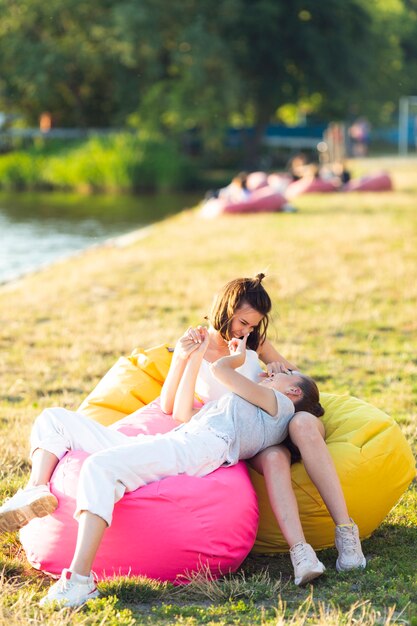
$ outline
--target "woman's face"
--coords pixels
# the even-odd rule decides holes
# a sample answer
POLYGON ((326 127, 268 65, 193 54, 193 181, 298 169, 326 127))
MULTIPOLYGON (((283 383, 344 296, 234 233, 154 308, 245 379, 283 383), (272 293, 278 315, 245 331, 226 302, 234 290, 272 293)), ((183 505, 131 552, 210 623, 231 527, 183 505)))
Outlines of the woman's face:
POLYGON ((277 372, 263 378, 260 383, 263 386, 274 389, 282 393, 287 394, 288 390, 292 387, 298 387, 302 381, 299 375, 291 373, 287 373, 277 372))
POLYGON ((240 338, 249 334, 262 320, 264 316, 247 304, 244 304, 236 310, 232 318, 231 329, 231 338, 240 338))

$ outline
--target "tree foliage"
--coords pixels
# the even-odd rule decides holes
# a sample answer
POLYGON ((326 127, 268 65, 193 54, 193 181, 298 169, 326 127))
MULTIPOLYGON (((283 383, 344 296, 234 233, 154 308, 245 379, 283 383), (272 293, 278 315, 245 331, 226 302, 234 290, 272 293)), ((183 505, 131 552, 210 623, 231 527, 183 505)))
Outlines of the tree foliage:
POLYGON ((178 136, 184 130, 196 128, 213 143, 233 120, 255 127, 254 143, 282 105, 314 98, 316 116, 344 119, 357 113, 368 114, 378 122, 387 118, 401 94, 416 92, 417 0, 293 0, 289 3, 284 0, 184 0, 180 3, 152 0, 31 0, 0 0, 0 106, 3 110, 22 113, 28 123, 36 123, 42 111, 50 111, 56 125, 97 127, 135 125, 178 136))

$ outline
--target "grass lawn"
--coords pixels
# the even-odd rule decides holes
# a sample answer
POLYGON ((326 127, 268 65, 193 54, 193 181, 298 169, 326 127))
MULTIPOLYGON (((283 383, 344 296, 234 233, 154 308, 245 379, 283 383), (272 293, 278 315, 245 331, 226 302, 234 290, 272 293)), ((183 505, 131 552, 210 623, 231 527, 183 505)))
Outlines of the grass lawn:
MULTIPOLYGON (((25 483, 28 473, 28 437, 33 419, 43 408, 56 405, 75 409, 117 358, 137 346, 148 347, 167 341, 173 343, 187 325, 202 322, 216 290, 231 278, 267 270, 266 286, 275 302, 270 336, 281 352, 318 380, 323 391, 356 395, 394 416, 415 451, 417 439, 417 316, 417 159, 370 159, 355 163, 358 173, 386 168, 393 174, 395 191, 386 193, 307 195, 295 201, 299 213, 232 216, 202 222, 196 210, 188 210, 163 222, 121 246, 113 245, 96 249, 0 288, 0 427, 1 431, 0 502, 25 483)), ((198 624, 291 625, 312 624, 406 624, 417 626, 417 491, 415 482, 376 532, 363 545, 369 560, 365 572, 336 574, 334 548, 321 553, 328 572, 313 586, 301 590, 293 585, 288 554, 271 557, 249 556, 239 573, 216 583, 197 580, 182 589, 148 580, 121 580, 100 584, 104 596, 78 611, 41 612, 36 603, 49 585, 49 579, 29 567, 15 535, 0 538, 0 625, 51 624, 131 625, 145 624, 194 626, 198 624)))

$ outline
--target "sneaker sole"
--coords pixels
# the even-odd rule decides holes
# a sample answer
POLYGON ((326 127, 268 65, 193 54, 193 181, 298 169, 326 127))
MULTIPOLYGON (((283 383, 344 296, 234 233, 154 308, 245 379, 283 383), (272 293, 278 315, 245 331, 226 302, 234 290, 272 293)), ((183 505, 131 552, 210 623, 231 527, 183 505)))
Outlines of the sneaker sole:
POLYGON ((98 589, 94 589, 87 597, 82 600, 73 600, 72 602, 68 601, 64 598, 58 599, 51 599, 46 596, 39 601, 39 606, 45 608, 53 607, 57 609, 64 608, 73 608, 81 606, 90 600, 99 597, 100 593, 98 589))
POLYGON ((51 494, 42 497, 29 504, 13 510, 0 513, 0 532, 14 532, 26 525, 34 518, 40 518, 52 513, 56 510, 58 503, 57 498, 51 494))
POLYGON ((295 580, 294 581, 297 586, 302 586, 322 575, 325 571, 325 567, 323 564, 322 568, 318 568, 317 570, 310 571, 300 578, 295 580))
POLYGON ((365 569, 367 564, 366 559, 366 557, 363 557, 362 561, 358 565, 350 567, 340 567, 338 559, 336 562, 336 570, 339 572, 353 571, 357 569, 365 569))

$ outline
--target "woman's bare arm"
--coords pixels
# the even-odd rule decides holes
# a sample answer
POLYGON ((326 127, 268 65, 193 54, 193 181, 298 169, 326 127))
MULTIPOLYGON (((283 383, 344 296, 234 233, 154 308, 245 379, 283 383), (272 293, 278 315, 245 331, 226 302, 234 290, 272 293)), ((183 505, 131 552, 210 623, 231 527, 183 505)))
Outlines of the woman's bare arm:
POLYGON ((178 384, 173 407, 172 415, 175 420, 183 422, 188 422, 197 411, 193 408, 196 382, 200 367, 209 343, 209 337, 207 329, 199 327, 201 342, 190 355, 185 365, 182 376, 178 384))
POLYGON ((245 362, 246 344, 247 337, 242 340, 234 339, 229 343, 230 355, 223 357, 212 363, 210 367, 212 372, 220 382, 232 391, 244 399, 261 408, 271 415, 277 415, 277 401, 276 396, 272 389, 260 385, 252 381, 234 370, 245 362))
POLYGON ((190 327, 178 341, 175 348, 168 374, 162 388, 160 396, 161 408, 164 413, 169 414, 173 413, 175 397, 186 366, 187 361, 189 357, 199 346, 196 330, 190 327))

